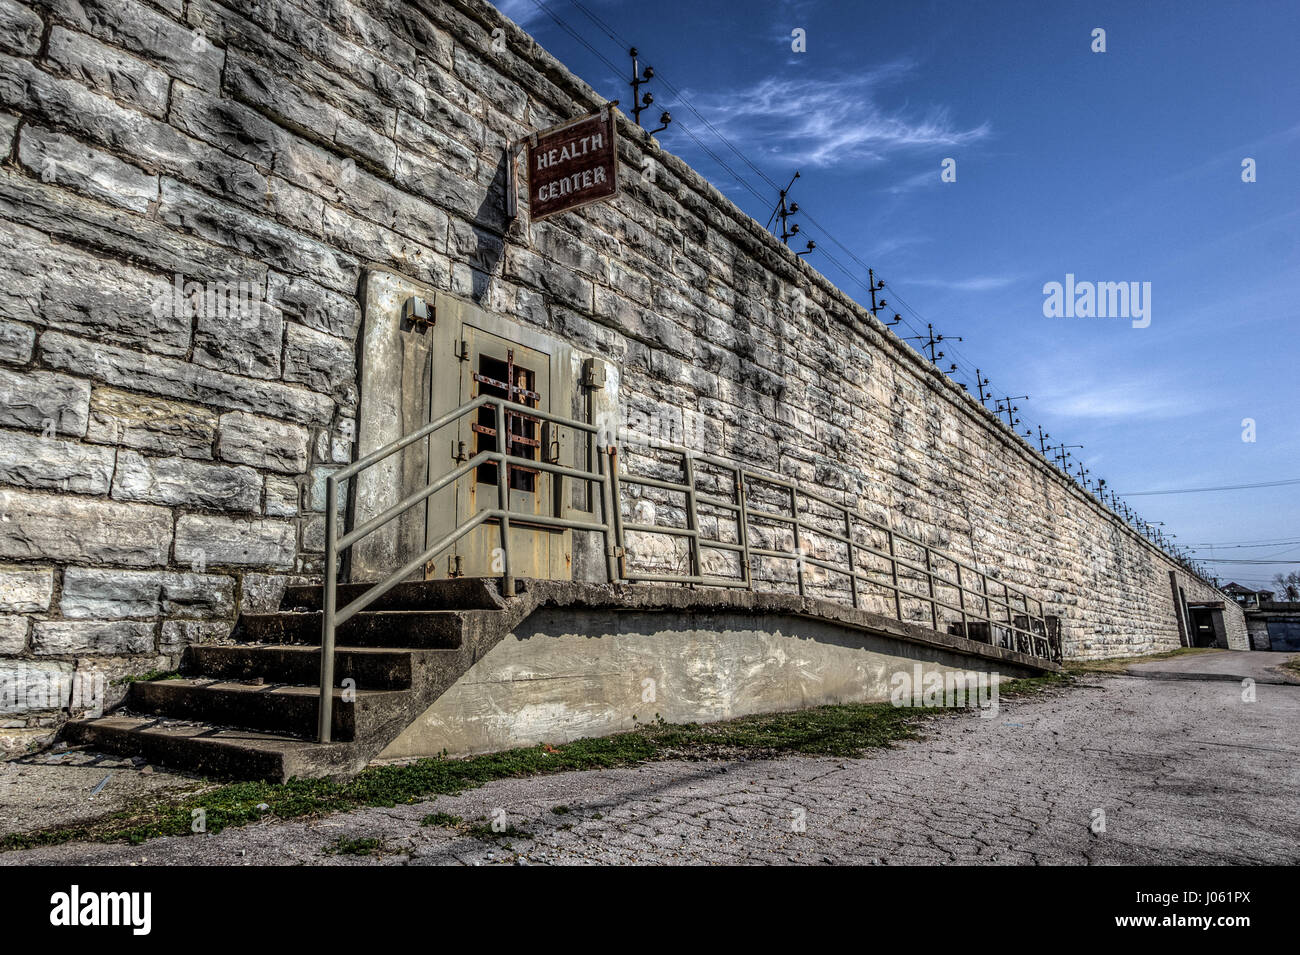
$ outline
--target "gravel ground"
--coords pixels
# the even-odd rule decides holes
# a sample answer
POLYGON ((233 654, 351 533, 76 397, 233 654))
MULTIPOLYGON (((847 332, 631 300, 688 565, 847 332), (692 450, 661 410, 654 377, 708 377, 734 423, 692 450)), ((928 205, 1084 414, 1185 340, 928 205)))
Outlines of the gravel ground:
POLYGON ((1106 676, 1029 701, 1005 702, 994 719, 960 711, 927 723, 927 738, 859 759, 798 758, 720 762, 662 762, 636 768, 498 781, 456 796, 390 809, 368 809, 305 822, 274 821, 208 836, 157 839, 143 846, 74 844, 0 855, 0 864, 343 864, 806 863, 1191 864, 1300 862, 1300 799, 1299 687, 1258 685, 1254 702, 1244 702, 1238 684, 1106 676), (379 838, 383 847, 378 855, 335 854, 326 849, 341 838, 379 838), (469 825, 497 816, 523 833, 492 840, 468 832, 469 825), (432 811, 460 816, 467 822, 456 828, 420 825, 432 811))
POLYGON ((201 788, 204 784, 192 777, 160 771, 140 760, 76 749, 62 752, 51 752, 0 763, 0 834, 31 831, 57 824, 68 825, 100 817, 122 808, 142 797, 174 796, 201 788))

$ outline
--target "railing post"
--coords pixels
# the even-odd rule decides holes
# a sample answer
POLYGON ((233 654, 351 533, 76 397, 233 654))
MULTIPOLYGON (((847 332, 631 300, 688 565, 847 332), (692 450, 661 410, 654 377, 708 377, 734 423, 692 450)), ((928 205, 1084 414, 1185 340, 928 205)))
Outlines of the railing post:
POLYGON ((610 583, 614 583, 618 580, 617 545, 613 512, 613 488, 610 476, 610 471, 614 465, 612 448, 597 448, 597 464, 601 477, 601 504, 603 520, 603 533, 606 555, 607 575, 610 583), (607 454, 610 460, 606 462, 607 454))
POLYGON ((798 591, 801 597, 805 595, 804 571, 804 564, 801 546, 800 523, 798 515, 797 498, 797 490, 791 485, 790 492, 792 516, 793 539, 797 573, 798 591))
POLYGON ((958 562, 954 561, 962 632, 962 637, 969 638, 965 599, 965 591, 962 579, 962 565, 958 562))
POLYGON ((609 476, 612 498, 612 516, 615 538, 615 544, 618 562, 619 580, 625 579, 627 575, 626 541, 622 523, 621 500, 621 486, 618 470, 618 450, 616 445, 610 444, 607 449, 609 457, 609 476))
POLYGON ((859 609, 858 582, 853 541, 852 512, 845 506, 844 511, 845 521, 846 555, 848 566, 852 601, 854 609, 859 609))
POLYGON ((897 618, 900 622, 904 620, 901 605, 901 594, 894 535, 891 529, 885 528, 890 559, 894 599, 897 618))
POLYGON ((320 694, 318 710, 318 740, 323 743, 331 742, 334 671, 335 631, 335 618, 337 594, 337 517, 338 479, 331 474, 326 480, 326 548, 320 667, 320 694))
POLYGON ((1016 649, 1016 637, 1014 623, 1014 617, 1010 599, 1009 587, 1004 580, 999 582, 1003 588, 1002 603, 1006 611, 1007 616, 1006 623, 1008 634, 1008 645, 1007 649, 1016 649))
POLYGON ((505 432, 506 420, 504 403, 498 399, 495 403, 498 452, 504 447, 503 457, 498 464, 498 504, 501 514, 499 523, 502 564, 502 595, 508 597, 515 595, 515 583, 511 568, 509 544, 510 526, 510 468, 508 463, 510 446, 509 435, 505 432))
POLYGON ((931 551, 929 547, 923 546, 928 585, 929 601, 931 607, 932 625, 932 629, 938 631, 938 618, 937 605, 935 599, 935 590, 934 575, 931 556, 931 551))
POLYGON ((992 612, 992 605, 989 592, 988 578, 986 573, 980 572, 982 587, 984 606, 984 615, 988 625, 989 642, 991 646, 997 646, 998 642, 992 612))
POLYGON ((747 497, 743 470, 737 466, 734 471, 736 486, 736 502, 739 508, 738 512, 738 530, 742 564, 741 568, 742 578, 745 583, 746 588, 752 590, 753 586, 750 563, 747 504, 747 497))
POLYGON ((694 532, 688 538, 688 551, 691 568, 691 576, 702 577, 702 564, 700 546, 693 455, 687 451, 682 454, 684 479, 687 487, 686 498, 686 520, 688 529, 694 532))

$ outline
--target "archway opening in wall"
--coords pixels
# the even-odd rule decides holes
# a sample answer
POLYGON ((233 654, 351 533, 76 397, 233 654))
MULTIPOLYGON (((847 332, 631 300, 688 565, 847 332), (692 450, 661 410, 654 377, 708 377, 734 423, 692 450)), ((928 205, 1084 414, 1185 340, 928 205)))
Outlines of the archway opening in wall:
POLYGON ((1224 622, 1224 610, 1222 606, 1209 603, 1195 604, 1188 604, 1188 612, 1191 625, 1191 647, 1213 647, 1228 649, 1226 626, 1224 622))

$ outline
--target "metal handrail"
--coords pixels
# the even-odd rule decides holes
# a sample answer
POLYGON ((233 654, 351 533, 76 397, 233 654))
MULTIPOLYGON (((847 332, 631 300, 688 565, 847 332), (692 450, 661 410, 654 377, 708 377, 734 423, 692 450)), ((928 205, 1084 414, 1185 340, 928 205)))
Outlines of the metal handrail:
MULTIPOLYGON (((351 465, 329 475, 326 480, 326 542, 318 729, 319 742, 330 742, 332 734, 333 690, 337 628, 365 609, 435 556, 490 519, 498 522, 502 559, 502 593, 508 597, 514 594, 514 579, 511 569, 509 542, 511 512, 508 467, 512 464, 601 485, 600 522, 575 520, 545 515, 527 514, 528 524, 603 532, 605 536, 608 575, 615 579, 612 482, 602 456, 597 455, 597 471, 574 468, 547 461, 521 457, 504 451, 483 451, 340 537, 338 533, 338 488, 341 483, 486 405, 493 407, 497 435, 506 436, 506 410, 525 412, 531 417, 595 435, 600 431, 597 426, 484 394, 402 438, 372 452, 351 465), (340 552, 402 515, 406 511, 488 462, 497 465, 498 507, 480 510, 431 546, 341 608, 337 608, 337 577, 340 552)), ((557 498, 563 500, 563 488, 557 498)))
POLYGON ((509 542, 511 519, 509 468, 512 463, 559 476, 561 486, 555 499, 562 500, 564 477, 600 486, 600 520, 579 520, 536 514, 521 515, 529 525, 598 532, 604 535, 607 578, 612 582, 669 582, 703 586, 754 589, 752 558, 795 560, 799 595, 806 594, 805 566, 813 566, 848 577, 853 608, 861 608, 861 583, 890 591, 897 620, 904 621, 903 600, 928 603, 933 628, 939 628, 939 608, 960 614, 962 636, 970 636, 973 621, 987 623, 989 643, 1000 643, 999 632, 1034 655, 1059 659, 1059 647, 1052 641, 1041 602, 999 580, 1002 596, 990 591, 989 574, 793 481, 747 468, 733 461, 662 442, 638 443, 638 447, 682 456, 680 483, 632 473, 620 474, 616 444, 597 448, 595 471, 515 455, 506 450, 482 451, 341 536, 338 527, 338 485, 482 407, 493 408, 497 435, 506 436, 506 412, 516 412, 596 437, 599 426, 484 394, 326 477, 325 562, 318 737, 322 743, 331 741, 336 630, 440 553, 488 521, 496 520, 500 539, 502 594, 511 597, 515 589, 509 542), (404 565, 339 608, 337 602, 339 554, 485 464, 496 464, 498 475, 498 506, 479 510, 404 565), (685 495, 686 527, 623 522, 621 504, 623 483, 685 495), (627 533, 662 534, 686 539, 689 573, 645 573, 628 568, 627 533), (700 529, 698 511, 700 504, 730 512, 737 526, 736 542, 707 537, 700 529), (751 545, 751 522, 785 524, 792 528, 794 548, 791 552, 751 545), (696 464, 730 473, 735 490, 734 501, 698 491, 696 464), (843 535, 800 518, 799 497, 820 503, 843 519, 843 535), (832 539, 846 546, 845 564, 837 564, 800 552, 804 536, 832 539), (739 577, 705 574, 702 552, 707 548, 739 554, 739 577), (750 485, 770 485, 788 493, 789 515, 752 506, 750 485), (854 540, 855 525, 885 534, 887 552, 854 540), (905 589, 900 579, 900 569, 926 580, 925 596, 905 589), (888 569, 862 571, 855 561, 860 553, 886 560, 888 569), (920 549, 923 563, 915 563, 896 553, 899 540, 920 549), (946 580, 935 571, 935 558, 956 567, 956 582, 946 580), (963 582, 963 568, 977 576, 982 586, 976 590, 963 582), (935 593, 939 587, 957 591, 957 605, 935 593), (983 602, 983 614, 967 606, 967 595, 983 602), (993 619, 995 605, 1005 612, 1006 620, 993 619), (874 579, 887 574, 891 582, 874 579))
POLYGON ((1000 580, 990 581, 988 572, 862 515, 850 507, 788 480, 740 466, 735 462, 663 442, 645 442, 643 448, 682 456, 682 482, 633 474, 614 475, 616 488, 622 482, 686 495, 688 527, 636 524, 623 525, 621 530, 686 538, 692 574, 629 572, 625 557, 620 577, 630 581, 682 582, 752 589, 750 556, 794 560, 799 594, 806 593, 805 566, 814 566, 848 578, 853 607, 859 608, 861 582, 892 592, 896 619, 903 620, 902 600, 913 600, 929 605, 932 626, 938 630, 940 608, 958 613, 961 635, 970 637, 972 623, 987 623, 989 642, 1000 643, 998 632, 1006 634, 1008 648, 1022 647, 1034 656, 1059 657, 1040 601, 1000 580), (695 504, 703 503, 735 512, 740 543, 706 538, 699 532, 695 504), (737 493, 737 502, 695 492, 693 473, 696 461, 730 474, 737 493), (795 549, 788 551, 749 546, 752 521, 780 523, 792 527, 795 549), (701 549, 742 552, 741 577, 729 578, 702 574, 701 549), (790 494, 789 514, 748 506, 746 487, 757 484, 781 488, 790 494), (801 496, 819 503, 841 517, 846 531, 842 535, 801 519, 798 500, 801 496), (837 564, 800 552, 801 536, 825 538, 845 545, 845 564, 837 564), (885 534, 888 553, 853 539, 854 524, 885 534), (902 585, 898 576, 900 568, 924 579, 927 594, 914 593, 902 585), (856 565, 856 556, 865 553, 887 561, 887 568, 866 572, 856 565), (896 553, 897 540, 920 549, 923 563, 915 563, 896 553), (935 561, 954 565, 956 580, 948 580, 936 571, 935 561), (964 583, 962 569, 974 573, 982 585, 977 589, 964 583), (936 587, 957 591, 956 605, 936 594, 936 587), (966 604, 969 596, 983 603, 983 614, 966 604), (875 579, 887 574, 892 582, 875 579))

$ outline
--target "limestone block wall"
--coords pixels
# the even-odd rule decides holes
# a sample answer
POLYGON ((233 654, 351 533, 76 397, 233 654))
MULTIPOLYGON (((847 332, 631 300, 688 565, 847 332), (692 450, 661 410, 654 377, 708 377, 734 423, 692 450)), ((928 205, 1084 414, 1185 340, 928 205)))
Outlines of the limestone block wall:
MULTIPOLYGON (((1068 657, 1137 653, 1178 644, 1168 562, 691 170, 623 121, 621 197, 540 223, 505 220, 503 146, 537 129, 591 110, 604 101, 482 0, 0 0, 0 680, 8 689, 0 732, 21 743, 77 708, 75 675, 104 682, 110 704, 127 675, 173 665, 186 643, 225 634, 238 611, 271 607, 285 578, 320 572, 324 475, 354 457, 360 285, 366 264, 378 263, 617 361, 628 428, 730 456, 855 502, 877 519, 1001 573, 1063 615, 1068 657)), ((1218 599, 1209 585, 1181 573, 1188 599, 1218 599)), ((1230 606, 1230 633, 1245 628, 1230 606)))

